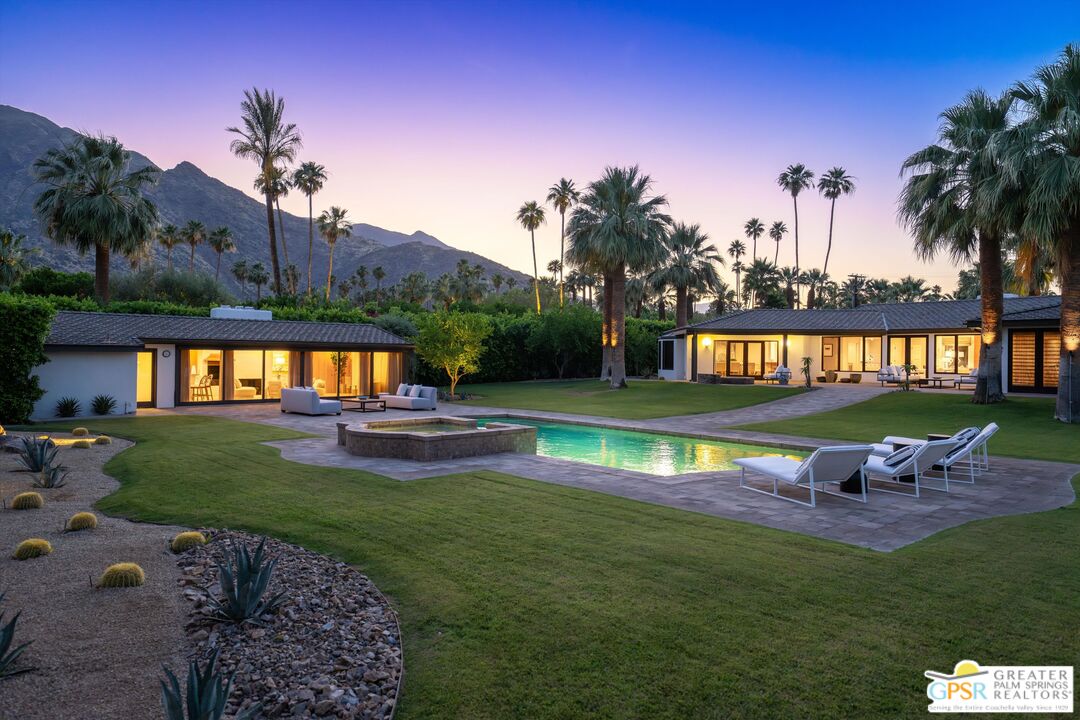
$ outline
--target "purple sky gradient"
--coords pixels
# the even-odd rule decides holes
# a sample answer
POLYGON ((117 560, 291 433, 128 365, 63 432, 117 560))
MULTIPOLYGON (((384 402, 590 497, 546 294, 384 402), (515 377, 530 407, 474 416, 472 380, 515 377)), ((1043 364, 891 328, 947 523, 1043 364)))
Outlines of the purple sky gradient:
MULTIPOLYGON (((214 4, 206 3, 40 3, 0 1, 0 102, 44 115, 64 126, 113 134, 166 169, 185 159, 250 194, 255 164, 230 156, 225 126, 236 123, 243 88, 268 86, 287 99, 287 117, 300 126, 305 143, 299 159, 324 163, 331 179, 315 200, 317 212, 333 203, 348 208, 352 219, 406 232, 419 229, 527 272, 531 268, 528 235, 515 224, 514 213, 524 200, 543 200, 547 187, 565 175, 584 185, 609 164, 639 164, 668 198, 675 218, 700 224, 724 250, 750 216, 793 223, 791 200, 776 187, 776 175, 789 163, 802 162, 818 173, 839 163, 858 179, 858 192, 839 201, 830 275, 838 279, 852 272, 895 278, 912 273, 952 290, 957 272, 944 258, 931 266, 913 259, 909 240, 894 219, 900 161, 934 139, 938 113, 976 85, 999 92, 1057 54, 1080 24, 1078 3, 1027 3, 1021 18, 1014 3, 909 3, 870 11, 871 4, 772 4, 768 10, 709 9, 669 2, 653 8, 625 4, 301 3, 214 4)), ((803 268, 822 265, 829 205, 814 192, 800 198, 800 257, 803 268)), ((558 256, 558 215, 553 215, 537 237, 541 265, 558 256)), ((306 215, 305 198, 290 195, 283 208, 306 215)), ((780 247, 780 264, 794 264, 793 239, 780 247)), ((772 257, 772 242, 764 238, 758 253, 772 257)))

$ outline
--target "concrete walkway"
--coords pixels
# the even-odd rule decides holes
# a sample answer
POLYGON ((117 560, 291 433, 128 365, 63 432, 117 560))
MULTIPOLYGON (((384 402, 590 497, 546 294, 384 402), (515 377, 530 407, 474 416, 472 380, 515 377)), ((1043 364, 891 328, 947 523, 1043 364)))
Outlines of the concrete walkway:
MULTIPOLYGON (((181 408, 176 413, 210 415, 286 427, 317 436, 313 438, 269 443, 280 450, 285 460, 314 465, 358 469, 402 481, 480 470, 493 471, 796 532, 883 551, 896 549, 943 530, 976 519, 1049 510, 1069 504, 1075 499, 1070 480, 1080 472, 1080 465, 992 457, 992 471, 979 477, 974 485, 952 483, 948 494, 924 489, 921 499, 874 492, 868 505, 822 495, 814 509, 740 489, 738 471, 661 476, 553 458, 518 454, 504 454, 431 463, 351 456, 336 444, 336 423, 443 415, 508 415, 617 428, 672 433, 723 441, 748 442, 782 448, 810 450, 836 441, 733 430, 730 425, 800 416, 838 408, 888 392, 875 386, 826 386, 814 391, 751 407, 715 413, 635 421, 579 415, 443 404, 437 412, 390 411, 313 417, 280 413, 274 405, 232 405, 181 408)), ((807 490, 787 488, 783 491, 805 499, 807 490)), ((751 483, 767 486, 765 479, 749 477, 751 483)))

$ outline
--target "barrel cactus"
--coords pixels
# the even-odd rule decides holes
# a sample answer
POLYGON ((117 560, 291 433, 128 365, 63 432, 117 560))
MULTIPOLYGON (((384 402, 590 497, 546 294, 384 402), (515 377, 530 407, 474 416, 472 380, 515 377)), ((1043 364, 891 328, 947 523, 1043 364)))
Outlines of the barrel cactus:
POLYGON ((89 435, 88 429, 84 427, 77 427, 72 430, 72 435, 76 437, 84 437, 89 435))
POLYGON ((39 509, 44 506, 44 499, 38 492, 25 492, 17 495, 13 498, 11 505, 11 509, 18 510, 39 509))
POLYGON ((76 441, 71 445, 75 448, 80 449, 89 449, 92 445, 90 440, 86 439, 81 439, 76 441))
POLYGON ((65 532, 74 532, 96 528, 97 524, 97 518, 93 513, 87 512, 79 512, 72 516, 68 521, 65 527, 65 532))
POLYGON ((38 538, 32 538, 23 541, 18 545, 12 557, 20 561, 39 557, 50 554, 53 549, 51 545, 47 540, 38 538))
POLYGON ((171 542, 170 547, 173 553, 181 553, 193 547, 206 544, 207 540, 205 536, 200 532, 196 531, 185 531, 176 535, 171 542))
POLYGON ((101 577, 98 586, 102 588, 118 588, 135 587, 143 585, 145 581, 145 574, 141 567, 134 563, 123 562, 111 565, 106 570, 101 577))
POLYGON ((101 435, 94 440, 95 444, 100 445, 110 445, 112 441, 110 437, 105 435, 101 435))

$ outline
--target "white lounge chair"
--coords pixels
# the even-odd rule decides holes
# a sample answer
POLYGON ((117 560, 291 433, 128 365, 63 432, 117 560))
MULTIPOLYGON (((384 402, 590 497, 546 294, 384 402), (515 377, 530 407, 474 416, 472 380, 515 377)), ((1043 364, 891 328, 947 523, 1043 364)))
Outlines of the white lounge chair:
MULTIPOLYGON (((988 440, 1000 429, 996 423, 991 422, 981 431, 976 427, 966 428, 953 435, 951 439, 959 444, 937 464, 946 468, 957 467, 961 470, 968 470, 969 480, 952 479, 956 482, 974 483, 976 475, 989 469, 988 440)), ((887 436, 883 442, 873 444, 875 456, 885 456, 894 452, 895 444, 912 445, 923 444, 928 441, 896 436, 887 436)))
POLYGON ((735 464, 741 466, 740 487, 810 507, 816 507, 816 491, 856 501, 867 502, 867 482, 862 470, 863 465, 872 452, 872 447, 867 445, 850 445, 820 448, 801 462, 784 457, 772 456, 736 459, 735 464), (845 494, 828 492, 824 487, 829 483, 838 483, 850 479, 856 473, 860 474, 861 499, 845 494), (809 488, 810 498, 809 502, 779 494, 780 480, 795 486, 805 486, 809 488), (747 485, 745 481, 747 470, 767 476, 772 480, 773 488, 771 492, 747 485), (816 489, 817 484, 821 486, 820 490, 816 489))
MULTIPOLYGON (((913 444, 896 451, 887 456, 872 455, 867 460, 863 469, 868 477, 879 476, 900 484, 902 477, 913 476, 914 497, 920 497, 920 490, 927 473, 951 451, 957 447, 958 443, 951 439, 931 441, 922 441, 918 444, 913 444)), ((948 468, 944 467, 944 487, 940 488, 927 485, 927 489, 948 492, 949 475, 948 468)), ((870 488, 882 492, 887 492, 912 496, 909 492, 882 488, 870 488)))

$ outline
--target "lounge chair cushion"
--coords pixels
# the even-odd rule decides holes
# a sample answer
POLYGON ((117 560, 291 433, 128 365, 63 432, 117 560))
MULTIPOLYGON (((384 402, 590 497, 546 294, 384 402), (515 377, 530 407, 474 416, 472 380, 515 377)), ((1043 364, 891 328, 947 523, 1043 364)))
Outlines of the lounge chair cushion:
POLYGON ((891 467, 895 467, 903 463, 912 457, 916 452, 919 449, 917 445, 910 445, 899 449, 891 453, 883 459, 883 463, 891 467))
POLYGON ((798 480, 800 466, 806 461, 796 461, 789 458, 778 456, 761 456, 759 457, 743 458, 733 461, 738 465, 752 471, 756 471, 771 477, 775 477, 794 484, 798 480))

